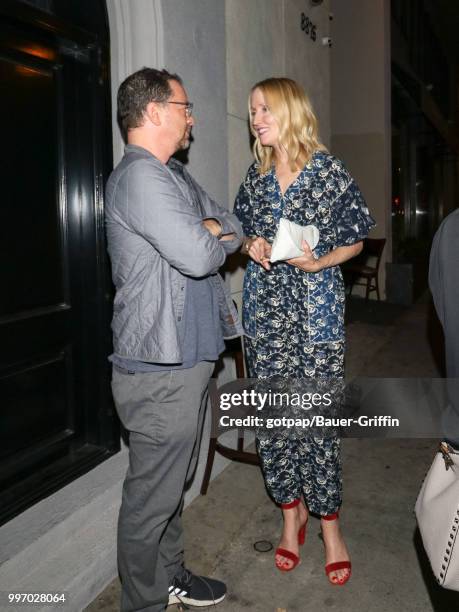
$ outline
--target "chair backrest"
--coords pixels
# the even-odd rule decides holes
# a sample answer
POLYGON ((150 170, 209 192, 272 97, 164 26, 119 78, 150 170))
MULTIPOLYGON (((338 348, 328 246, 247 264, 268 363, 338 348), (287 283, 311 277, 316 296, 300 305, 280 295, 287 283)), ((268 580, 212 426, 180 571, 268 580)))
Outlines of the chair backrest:
POLYGON ((376 257, 376 263, 375 267, 378 271, 382 255, 386 242, 386 238, 377 239, 373 238, 365 238, 363 247, 362 251, 362 255, 369 257, 376 257))

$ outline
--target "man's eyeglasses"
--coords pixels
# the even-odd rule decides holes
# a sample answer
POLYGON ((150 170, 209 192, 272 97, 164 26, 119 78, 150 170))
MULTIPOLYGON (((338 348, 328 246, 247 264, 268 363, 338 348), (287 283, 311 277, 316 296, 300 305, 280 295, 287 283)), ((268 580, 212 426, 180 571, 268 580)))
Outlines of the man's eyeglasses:
POLYGON ((171 101, 167 101, 168 104, 172 104, 181 105, 185 107, 185 113, 188 118, 192 115, 193 107, 193 103, 189 102, 171 101))

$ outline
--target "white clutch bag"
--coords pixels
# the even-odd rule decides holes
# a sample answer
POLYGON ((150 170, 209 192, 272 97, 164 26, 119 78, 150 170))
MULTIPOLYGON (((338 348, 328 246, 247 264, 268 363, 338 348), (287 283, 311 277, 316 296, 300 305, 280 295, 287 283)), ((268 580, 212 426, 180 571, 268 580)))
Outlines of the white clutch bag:
POLYGON ((415 512, 424 547, 430 562, 433 572, 438 583, 445 588, 459 591, 459 540, 458 536, 459 524, 459 454, 452 453, 446 444, 442 443, 438 452, 423 483, 415 505, 415 512))
POLYGON ((319 241, 319 231, 314 225, 302 226, 282 218, 281 218, 277 232, 272 245, 270 263, 285 260, 303 255, 303 251, 301 247, 302 240, 306 241, 312 250, 316 247, 319 241))

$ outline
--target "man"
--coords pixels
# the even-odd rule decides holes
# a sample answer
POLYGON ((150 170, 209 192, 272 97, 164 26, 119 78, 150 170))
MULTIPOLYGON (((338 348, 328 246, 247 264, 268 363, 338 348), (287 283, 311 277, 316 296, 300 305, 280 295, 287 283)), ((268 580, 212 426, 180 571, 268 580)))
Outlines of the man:
POLYGON ((445 440, 457 451, 459 451, 459 239, 459 210, 455 210, 443 220, 434 237, 430 254, 429 283, 438 317, 443 327, 445 340, 445 354, 447 382, 447 390, 449 402, 444 412, 442 420, 445 440))
POLYGON ((124 157, 112 173, 107 184, 106 205, 107 240, 116 292, 112 325, 114 350, 112 390, 118 414, 129 435, 129 466, 124 484, 118 527, 118 560, 122 586, 121 610, 157 612, 178 601, 200 607, 217 603, 225 597, 226 587, 222 582, 194 575, 184 567, 181 518, 184 490, 196 467, 201 430, 207 398, 206 388, 217 358, 224 348, 223 337, 233 337, 241 333, 236 313, 218 271, 228 254, 238 250, 243 232, 237 218, 215 203, 192 178, 181 163, 171 158, 174 153, 189 146, 190 133, 193 125, 192 108, 180 78, 163 70, 145 68, 127 77, 118 90, 118 116, 127 140, 124 157))

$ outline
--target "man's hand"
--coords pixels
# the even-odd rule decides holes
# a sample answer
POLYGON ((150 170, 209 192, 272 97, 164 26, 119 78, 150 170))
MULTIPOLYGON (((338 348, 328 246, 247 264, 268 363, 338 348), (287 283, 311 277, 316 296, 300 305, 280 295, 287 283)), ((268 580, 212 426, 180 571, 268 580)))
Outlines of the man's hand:
POLYGON ((245 238, 243 243, 242 252, 246 254, 256 262, 263 266, 266 270, 270 270, 270 265, 269 258, 270 260, 272 246, 262 237, 255 237, 251 238, 245 238))
POLYGON ((218 237, 220 241, 230 241, 236 239, 236 234, 234 233, 225 234, 220 236, 222 229, 220 222, 213 218, 209 218, 202 221, 204 226, 213 236, 218 237))
POLYGON ((236 238, 236 234, 235 233, 231 233, 229 234, 225 234, 221 236, 220 241, 231 241, 235 239, 236 238))
POLYGON ((222 228, 221 224, 217 220, 212 218, 209 218, 202 221, 202 222, 204 226, 212 235, 217 237, 221 234, 222 228))

